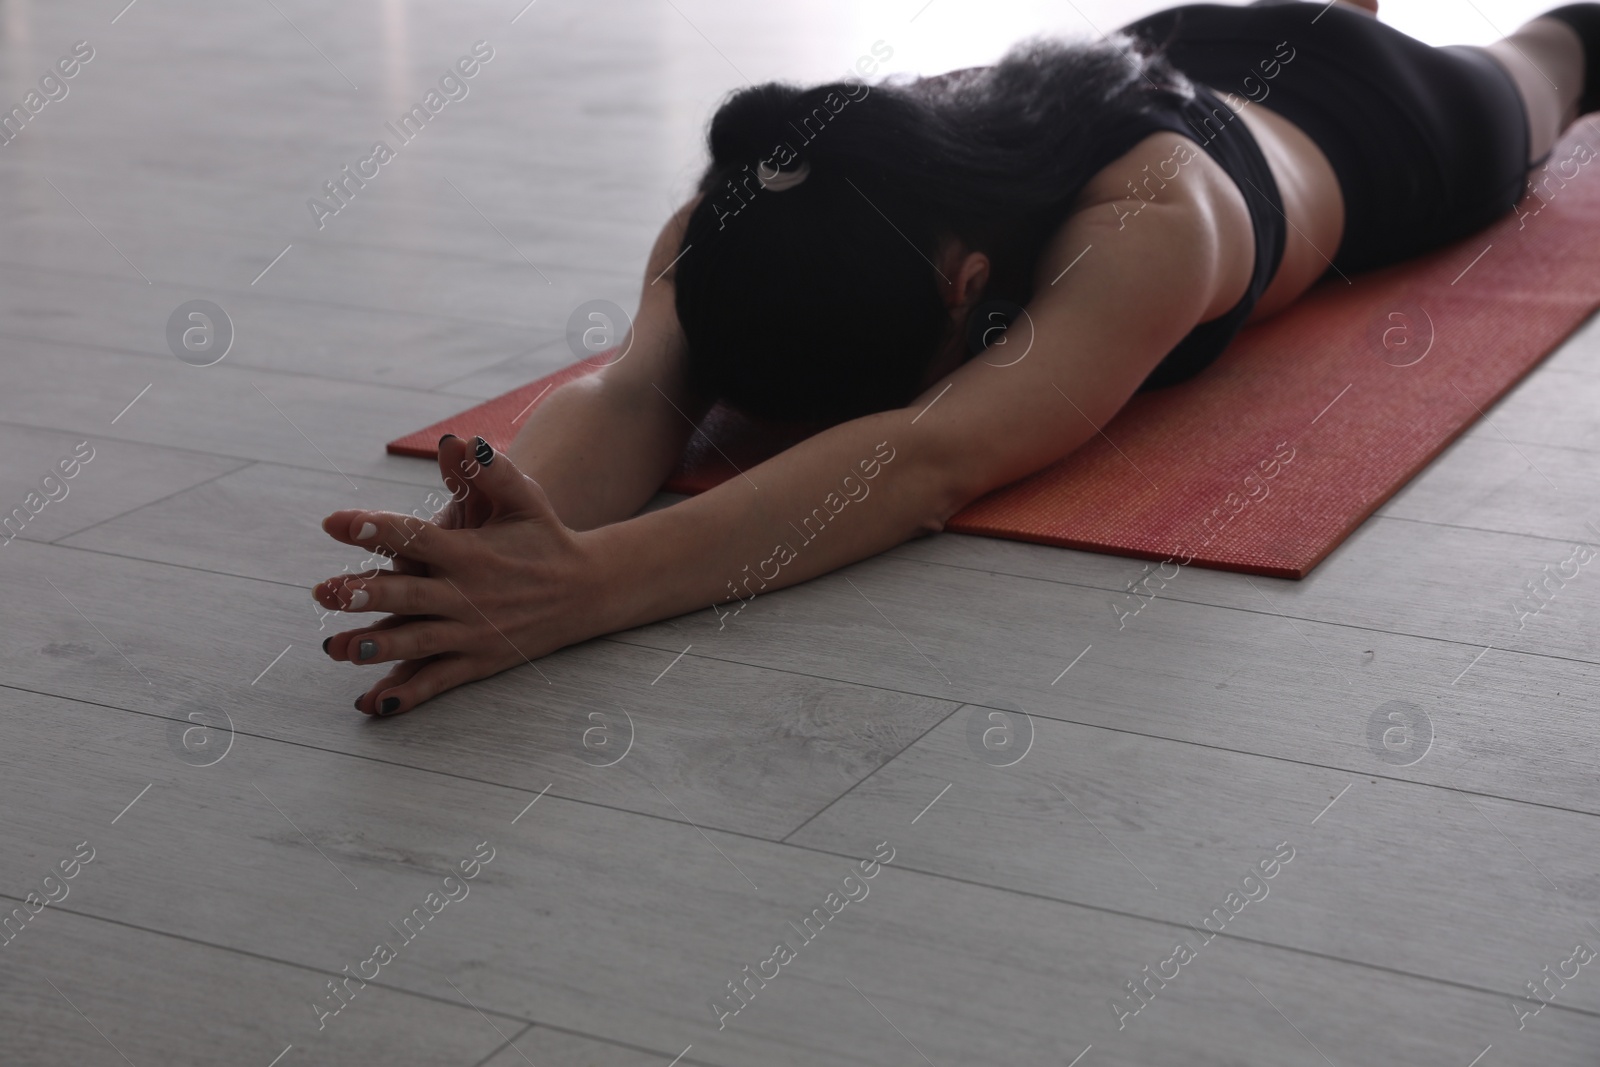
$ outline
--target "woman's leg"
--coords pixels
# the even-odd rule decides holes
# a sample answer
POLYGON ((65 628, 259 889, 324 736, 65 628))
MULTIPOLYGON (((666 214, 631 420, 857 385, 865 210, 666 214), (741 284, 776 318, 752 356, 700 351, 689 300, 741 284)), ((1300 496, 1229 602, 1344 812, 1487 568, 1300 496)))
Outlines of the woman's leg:
POLYGON ((1577 33, 1563 21, 1541 17, 1526 24, 1510 36, 1485 48, 1511 75, 1519 89, 1528 115, 1530 134, 1530 161, 1543 160, 1566 128, 1578 116, 1578 102, 1584 93, 1586 70, 1583 44, 1577 33))

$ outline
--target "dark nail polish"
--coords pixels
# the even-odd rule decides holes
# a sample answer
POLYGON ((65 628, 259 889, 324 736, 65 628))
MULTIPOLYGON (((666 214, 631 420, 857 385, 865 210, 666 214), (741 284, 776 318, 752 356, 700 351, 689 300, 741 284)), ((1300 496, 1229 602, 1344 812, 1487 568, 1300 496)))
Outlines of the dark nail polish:
POLYGON ((324 639, 321 645, 323 651, 327 654, 331 640, 331 636, 324 639))
POLYGON ((493 448, 480 436, 474 438, 474 451, 477 462, 482 466, 486 467, 490 465, 495 455, 493 448))
POLYGON ((377 653, 377 646, 375 641, 371 640, 363 640, 358 643, 357 652, 357 660, 366 660, 374 657, 377 653))
POLYGON ((354 702, 354 706, 357 710, 361 710, 362 701, 360 697, 357 697, 354 702))
POLYGON ((396 711, 400 704, 400 699, 392 696, 386 698, 380 703, 379 714, 383 716, 389 715, 396 711))
POLYGON ((445 433, 439 440, 438 445, 441 447, 446 440, 455 439, 458 437, 452 433, 445 433))

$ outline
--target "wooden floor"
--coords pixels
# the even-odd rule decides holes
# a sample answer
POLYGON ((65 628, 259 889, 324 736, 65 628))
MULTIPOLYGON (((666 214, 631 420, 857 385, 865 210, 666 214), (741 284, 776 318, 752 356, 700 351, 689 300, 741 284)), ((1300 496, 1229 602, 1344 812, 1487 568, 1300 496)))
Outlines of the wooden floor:
MULTIPOLYGON (((650 237, 695 178, 702 125, 721 93, 748 80, 829 78, 884 41, 905 71, 977 63, 1032 26, 1088 34, 1155 4, 736 4, 729 0, 451 0, 23 3, 0 1, 0 105, 10 108, 81 39, 94 54, 0 153, 0 514, 54 494, 0 555, 0 891, 11 914, 0 944, 0 1063, 98 1065, 968 1065, 1594 1065, 1600 1053, 1600 621, 1600 572, 1588 566, 1518 625, 1523 587, 1600 537, 1600 325, 1577 335, 1301 583, 1189 569, 1121 626, 1114 606, 1143 565, 1116 557, 941 535, 756 603, 721 628, 710 611, 587 643, 380 722, 349 706, 372 672, 326 661, 309 585, 359 558, 323 538, 316 521, 337 506, 422 508, 435 469, 384 455, 383 442, 570 361, 564 325, 583 300, 636 301, 650 237), (494 57, 320 229, 307 205, 481 39, 494 57), (236 335, 224 360, 202 368, 173 358, 166 323, 189 300, 221 305, 236 335), (78 450, 74 479, 41 481, 78 450)), ((1472 40, 1485 36, 1474 4, 1430 0, 1472 40)))

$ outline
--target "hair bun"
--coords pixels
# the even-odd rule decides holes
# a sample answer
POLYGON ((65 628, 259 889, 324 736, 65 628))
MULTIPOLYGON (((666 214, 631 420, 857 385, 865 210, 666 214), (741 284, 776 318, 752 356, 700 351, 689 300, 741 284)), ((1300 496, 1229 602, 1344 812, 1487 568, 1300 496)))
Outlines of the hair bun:
POLYGON ((746 163, 768 156, 777 142, 783 140, 787 121, 803 109, 799 105, 806 91, 796 86, 780 83, 768 83, 737 90, 715 113, 710 126, 708 144, 713 166, 719 169, 746 163))

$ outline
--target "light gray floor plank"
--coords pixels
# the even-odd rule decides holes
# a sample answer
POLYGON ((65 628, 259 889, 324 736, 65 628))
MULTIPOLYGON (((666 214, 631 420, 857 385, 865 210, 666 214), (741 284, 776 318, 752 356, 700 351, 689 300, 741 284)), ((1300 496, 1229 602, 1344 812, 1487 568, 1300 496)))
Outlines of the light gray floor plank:
MULTIPOLYGON (((310 1005, 331 975, 72 913, 74 896, 96 878, 117 878, 110 866, 119 827, 105 826, 114 809, 101 818, 58 837, 31 868, 16 868, 18 878, 41 879, 85 838, 95 846, 94 860, 79 870, 60 906, 46 906, 11 942, 0 947, 0 1053, 8 1064, 197 1067, 219 1063, 267 1065, 282 1054, 281 1065, 374 1063, 418 1065, 472 1064, 502 1044, 491 1023, 458 999, 451 1005, 446 995, 423 997, 369 984, 346 1009, 317 1030, 310 1005)), ((522 1024, 501 1015, 494 1024, 511 1032, 522 1024)), ((15 899, 2 899, 7 910, 19 905, 15 899)))
MULTIPOLYGON (((335 510, 353 506, 354 496, 339 474, 263 462, 240 470, 238 479, 223 477, 152 506, 119 514, 116 520, 86 531, 82 539, 62 538, 62 543, 135 558, 172 563, 309 588, 318 581, 367 562, 367 555, 335 541, 321 530, 321 519, 335 510)), ((411 471, 419 483, 431 469, 435 483, 431 486, 364 478, 361 505, 425 518, 446 496, 435 461, 415 460, 411 471)))
MULTIPOLYGON (((670 1064, 675 1055, 686 1050, 670 1052, 652 1049, 639 1049, 535 1025, 485 1062, 481 1067, 526 1067, 530 1062, 542 1067, 659 1067, 670 1064)), ((678 1062, 687 1067, 705 1063, 691 1051, 678 1062)))
POLYGON ((1590 714, 1600 673, 1593 664, 1349 626, 1290 619, 1261 610, 1219 610, 1177 599, 1154 601, 1119 630, 1106 593, 960 568, 881 559, 848 571, 855 590, 839 575, 754 601, 720 631, 710 610, 617 636, 664 650, 694 642, 697 653, 1000 707, 1013 700, 1034 714, 1355 770, 1439 782, 1446 765, 1475 754, 1494 758, 1470 763, 1453 781, 1464 788, 1600 812, 1600 800, 1584 767, 1593 743, 1590 714), (1372 752, 1367 731, 1372 713, 1394 700, 1413 704, 1432 719, 1434 754, 1410 767, 1394 767, 1372 752))
POLYGON ((1541 369, 1566 371, 1572 373, 1593 375, 1600 371, 1600 314, 1595 314, 1541 364, 1541 369))
MULTIPOLYGON (((1147 586, 1155 597, 1125 628, 1140 624, 1167 603, 1181 599, 1281 614, 1297 620, 1312 620, 1595 662, 1600 661, 1600 643, 1594 623, 1600 616, 1600 583, 1593 578, 1596 563, 1567 562, 1576 548, 1572 541, 1375 518, 1363 525, 1306 578, 1299 581, 1245 576, 1190 565, 1162 585, 1158 580, 1147 586), (1545 580, 1547 566, 1567 577, 1541 601, 1529 598, 1527 583, 1545 580)), ((1160 566, 1092 553, 1067 554, 1044 547, 964 537, 946 537, 901 546, 895 557, 1091 585, 1112 627, 1141 602, 1120 591, 1160 566)), ((1587 542, 1600 552, 1600 535, 1587 542)))
MULTIPOLYGON (((536 1026, 523 1036, 515 1039, 513 1047, 508 1047, 488 1060, 482 1067, 525 1067, 529 1063, 554 1067, 661 1067, 672 1059, 653 1050, 643 1051, 606 1043, 536 1026)), ((680 1061, 686 1067, 705 1062, 694 1058, 692 1053, 680 1061)))
MULTIPOLYGON (((899 1062, 906 1037, 937 1063, 1069 1057, 1092 1041, 1115 1063, 1314 1062, 1276 1012, 1281 1009, 1317 1045, 1350 1062, 1414 1062, 1427 1050, 1472 1054, 1489 1042, 1516 1040, 1546 1063, 1581 1063, 1600 1031, 1600 1017, 1549 1007, 1519 1034, 1503 997, 1226 938, 1199 946, 1193 981, 1175 979, 1119 1031, 1110 1003, 1122 978, 1168 953, 1185 928, 916 873, 913 868, 949 831, 906 810, 887 835, 894 862, 877 870, 860 900, 799 949, 796 961, 719 1030, 708 1002, 745 963, 771 954, 771 944, 844 881, 851 859, 547 797, 526 808, 531 793, 380 765, 246 737, 211 767, 189 767, 170 749, 166 722, 118 711, 72 707, 30 719, 42 743, 24 741, 33 759, 3 786, 13 796, 51 792, 51 810, 22 808, 4 827, 11 869, 47 868, 65 841, 103 825, 94 862, 82 870, 67 902, 77 911, 332 972, 391 934, 383 917, 404 916, 457 862, 488 844, 494 856, 381 970, 384 985, 443 1000, 452 982, 475 1005, 646 1049, 695 1046, 709 1063, 899 1062), (64 781, 55 760, 101 771, 64 781), (581 961, 608 959, 619 966, 594 968, 581 961)), ((1226 872, 1278 832, 1268 815, 1244 841, 1216 833, 1208 873, 1226 872)), ((261 1025, 291 1041, 317 1018, 298 1001, 263 1010, 261 1025)), ((1078 836, 1085 863, 1121 873, 1122 861, 1078 836)), ((1295 858, 1274 882, 1284 897, 1297 893, 1295 858)), ((359 1017, 359 997, 326 1028, 359 1017)))
MULTIPOLYGON (((1588 570, 1520 631, 1503 603, 1587 529, 1600 383, 1600 329, 1592 321, 1304 584, 1186 572, 1121 629, 1109 602, 1141 566, 1122 559, 946 536, 835 576, 755 603, 721 629, 710 610, 558 654, 380 724, 346 705, 368 671, 326 662, 305 584, 343 562, 314 529, 323 512, 346 503, 416 506, 438 481, 432 464, 384 456, 382 443, 570 361, 561 331, 576 302, 602 296, 632 309, 650 239, 699 176, 706 120, 727 91, 751 80, 832 78, 881 38, 897 71, 930 73, 992 60, 1006 44, 1040 29, 1088 37, 1162 3, 1083 0, 1060 12, 1024 3, 735 5, 722 0, 604 0, 583 5, 349 3, 55 5, 19 0, 0 8, 0 71, 12 104, 75 39, 92 39, 97 59, 0 154, 8 210, 0 225, 0 484, 26 492, 53 442, 93 439, 102 457, 0 557, 0 893, 15 902, 79 835, 107 835, 71 893, 0 950, 0 1061, 126 1063, 39 975, 47 974, 138 1063, 237 1063, 358 1062, 621 1064, 1115 1064, 1592 1063, 1600 1019, 1588 969, 1519 1032, 1509 993, 1564 956, 1592 916, 1596 663, 1588 570), (501 850, 474 887, 318 1037, 307 1001, 327 969, 351 962, 471 844, 489 836, 501 850), (305 203, 480 37, 497 50, 472 87, 320 230, 305 203), (839 884, 856 851, 887 838, 900 851, 857 903, 720 1032, 707 1002, 839 884), (1119 1031, 1112 1005, 1280 834, 1302 848, 1271 888, 1119 1031), (215 299, 236 319, 237 348, 217 367, 192 369, 167 354, 163 324, 178 301, 215 299), (963 700, 1029 709, 1038 747, 1007 771, 976 763, 963 700), (1432 730, 1421 760, 1404 766, 1371 735, 1373 716, 1400 699, 1432 730), (195 726, 231 715, 234 747, 208 767, 222 734, 195 726), (611 768, 591 729, 628 752, 611 768)), ((1480 43, 1492 32, 1478 13, 1386 0, 1385 19, 1480 43)), ((1507 25, 1539 6, 1518 0, 1493 13, 1507 25)))
MULTIPOLYGON (((1339 625, 1325 625, 1274 617, 1263 602, 1216 608, 1180 599, 1157 599, 1119 628, 1107 592, 1089 588, 888 559, 853 569, 860 593, 836 576, 755 603, 724 624, 711 610, 618 636, 619 640, 660 650, 664 665, 681 651, 702 672, 714 661, 751 664, 947 700, 1018 701, 1037 714, 1352 769, 1442 783, 1446 766, 1479 755, 1458 780, 1464 788, 1600 812, 1600 797, 1586 768, 1596 746, 1587 724, 1599 671, 1590 663, 1339 625), (1372 756, 1366 730, 1371 712, 1396 699, 1424 708, 1437 735, 1431 759, 1397 769, 1372 756), (1538 709, 1507 721, 1507 706, 1538 709), (975 606, 919 613, 918 605, 975 606), (985 605, 1005 605, 999 620, 985 605)), ((68 545, 305 586, 360 561, 306 520, 342 505, 344 483, 337 476, 259 464, 68 539, 68 545)), ((1105 558, 976 539, 944 539, 971 542, 971 551, 1048 562, 1105 558)), ((426 492, 384 485, 399 510, 418 508, 426 492)), ((1189 572, 1173 584, 1177 591, 1193 575, 1248 586, 1237 576, 1189 572)), ((1386 520, 1393 530, 1415 530, 1418 524, 1386 520)))
MULTIPOLYGON (((1507 440, 1565 448, 1589 454, 1600 448, 1600 435, 1588 415, 1600 393, 1600 378, 1591 367, 1568 370, 1563 366, 1545 368, 1525 379, 1493 407, 1486 409, 1487 421, 1479 420, 1463 435, 1489 440, 1507 440)), ((1574 454, 1571 463, 1588 463, 1587 455, 1574 454)), ((1551 472, 1551 476, 1559 481, 1558 472, 1551 472)))
POLYGON ((1376 512, 1381 517, 1589 543, 1600 542, 1594 524, 1600 523, 1600 510, 1593 503, 1600 495, 1600 466, 1584 462, 1570 450, 1465 436, 1376 512), (1560 482, 1546 482, 1540 472, 1560 472, 1560 482))
MULTIPOLYGON (((1295 857, 1274 880, 1244 883, 1244 894, 1261 897, 1221 927, 1230 934, 1513 995, 1545 965, 1600 934, 1591 924, 1600 877, 1592 855, 1600 839, 1600 817, 1492 800, 1466 793, 1036 719, 1029 748, 1022 748, 1029 723, 991 718, 984 708, 963 709, 788 840, 837 852, 862 852, 915 816, 929 844, 911 864, 925 870, 1117 911, 1196 925, 1281 842, 1289 842, 1295 857), (968 738, 996 728, 1016 728, 1015 764, 996 752, 989 764, 968 738), (1513 910, 1519 915, 1514 928, 1486 920, 1513 910)), ((1600 1011, 1600 983, 1573 983, 1558 996, 1568 1006, 1600 1011)))
POLYGON ((431 468, 435 475, 433 487, 363 478, 361 494, 354 494, 338 473, 259 463, 238 472, 239 478, 220 478, 148 509, 139 509, 63 542, 74 546, 300 586, 307 590, 320 580, 360 566, 368 556, 331 539, 321 528, 320 520, 332 511, 357 505, 387 510, 427 518, 448 495, 438 477, 436 464, 417 462, 418 473, 431 468))
POLYGON ((0 634, 0 664, 9 685, 185 720, 192 712, 213 725, 219 708, 241 734, 273 737, 441 771, 775 838, 791 831, 954 710, 954 702, 707 660, 608 642, 580 646, 454 692, 403 718, 379 721, 357 713, 349 702, 384 670, 332 662, 318 649, 317 608, 301 590, 22 542, 9 548, 16 576, 0 593, 6 616, 25 622, 0 634), (473 739, 490 735, 497 741, 487 748, 473 739))
MULTIPOLYGON (((581 358, 564 336, 560 339, 512 357, 498 364, 452 380, 438 387, 438 391, 478 399, 488 399, 521 387, 543 376, 570 365, 581 358)), ((464 408, 471 402, 464 402, 464 408)))
POLYGON ((32 540, 56 540, 246 466, 244 461, 106 439, 92 433, 84 436, 57 431, 28 429, 0 424, 0 447, 8 456, 5 481, 0 486, 0 518, 10 517, 14 522, 0 534, 0 541, 13 535, 32 540), (22 507, 26 522, 13 513, 22 507))
POLYGON ((461 409, 461 400, 418 391, 284 374, 270 375, 222 363, 200 369, 173 359, 164 361, 26 341, 12 341, 0 377, 0 421, 82 434, 101 432, 116 439, 192 450, 230 458, 263 459, 304 467, 434 485, 438 469, 384 453, 385 442, 461 409), (54 386, 51 367, 70 365, 75 387, 67 391, 54 386), (117 417, 148 385, 150 389, 127 414, 117 417))
POLYGON ((285 300, 248 288, 246 278, 236 285, 146 284, 139 279, 0 265, 0 318, 8 337, 42 343, 64 343, 118 353, 143 353, 161 361, 173 361, 166 332, 168 318, 183 303, 200 297, 221 305, 231 321, 235 340, 224 361, 233 367, 426 389, 502 363, 523 351, 551 341, 551 333, 520 324, 425 315, 396 308, 365 309, 322 301, 285 300), (93 303, 95 315, 81 315, 82 306, 93 303))

